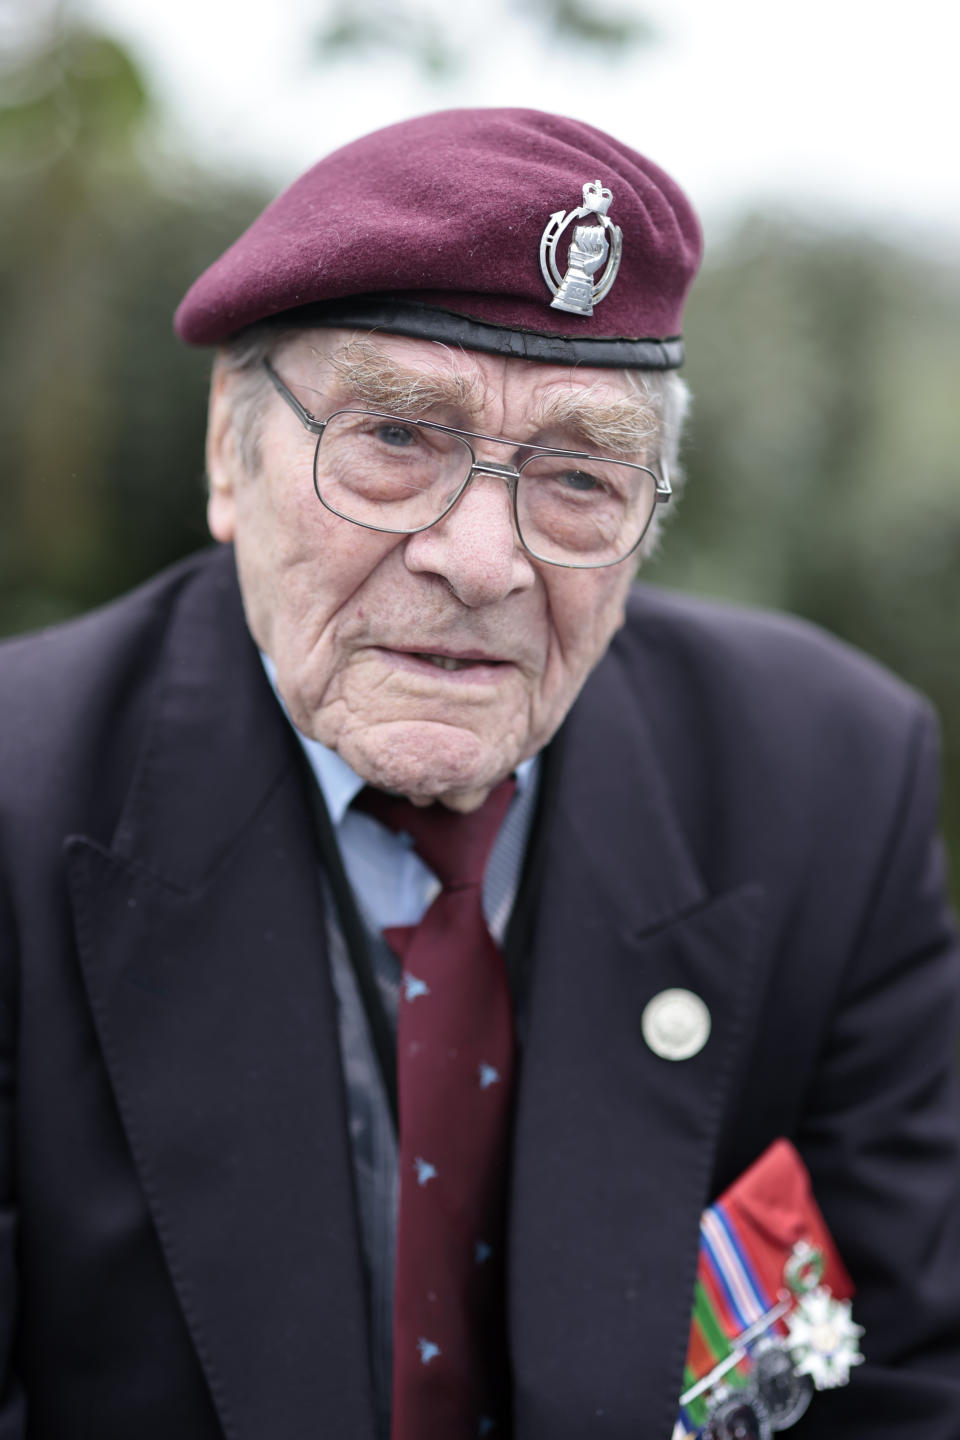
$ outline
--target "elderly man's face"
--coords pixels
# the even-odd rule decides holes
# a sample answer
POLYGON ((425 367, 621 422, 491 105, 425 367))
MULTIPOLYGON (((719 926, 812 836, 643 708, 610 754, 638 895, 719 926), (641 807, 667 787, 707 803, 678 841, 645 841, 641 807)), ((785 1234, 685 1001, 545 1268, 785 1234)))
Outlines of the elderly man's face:
MULTIPOLYGON (((430 529, 405 537, 369 531, 331 514, 317 501, 312 482, 313 439, 279 398, 271 393, 262 424, 259 473, 249 474, 240 461, 231 420, 231 377, 223 374, 214 386, 208 456, 211 481, 210 526, 216 539, 235 542, 244 605, 252 635, 276 665, 279 690, 298 729, 338 752, 366 781, 422 803, 437 798, 455 809, 472 810, 498 781, 551 738, 619 625, 635 561, 597 570, 567 570, 532 559, 517 539, 508 488, 500 478, 477 476, 454 509, 430 529)), ((321 418, 348 405, 415 413, 461 428, 562 447, 590 449, 591 427, 626 416, 641 402, 626 376, 617 371, 569 368, 488 356, 413 339, 319 331, 296 339, 276 353, 275 366, 306 407, 321 418)), ((505 447, 474 442, 479 458, 508 461, 505 447)))

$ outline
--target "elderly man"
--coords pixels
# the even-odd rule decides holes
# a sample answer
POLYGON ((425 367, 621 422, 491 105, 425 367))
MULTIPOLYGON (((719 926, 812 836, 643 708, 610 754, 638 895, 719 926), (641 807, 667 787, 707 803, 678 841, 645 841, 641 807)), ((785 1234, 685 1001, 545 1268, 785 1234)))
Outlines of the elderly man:
MULTIPOLYGON (((426 117, 367 137, 323 161, 285 193, 191 289, 177 317, 184 340, 217 346, 208 429, 209 527, 219 544, 93 617, 3 649, 0 817, 0 1431, 1 1440, 298 1440, 313 1434, 356 1440, 562 1440, 771 1435, 799 1416, 791 1350, 783 1396, 724 1411, 722 1384, 676 1422, 694 1306, 707 1334, 697 1269, 700 1214, 782 1136, 795 1143, 853 1285, 866 1362, 815 1401, 796 1435, 953 1440, 960 1434, 960 1200, 956 1092, 957 956, 935 843, 934 728, 926 704, 869 662, 794 621, 739 613, 631 585, 672 489, 682 410, 680 311, 700 250, 689 204, 657 167, 588 125, 532 112, 485 110, 426 117)), ((827 1366, 842 1326, 833 1310, 807 1342, 827 1366)), ((742 1386, 754 1352, 726 1380, 742 1386)))

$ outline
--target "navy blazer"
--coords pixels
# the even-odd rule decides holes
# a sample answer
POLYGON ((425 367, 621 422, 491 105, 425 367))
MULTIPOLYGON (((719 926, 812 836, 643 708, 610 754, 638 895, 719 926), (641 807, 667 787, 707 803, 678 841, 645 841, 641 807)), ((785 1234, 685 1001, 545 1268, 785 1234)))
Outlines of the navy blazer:
MULTIPOLYGON (((669 1440, 682 1381, 701 1209, 779 1134, 796 1141, 858 1291, 867 1360, 846 1390, 818 1396, 794 1434, 826 1440, 956 1440, 960 1433, 960 1141, 953 1048, 958 1027, 958 957, 935 843, 935 730, 925 703, 870 662, 804 625, 638 588, 623 628, 566 719, 535 919, 512 1172, 508 1306, 516 1440, 669 1440), (712 1037, 695 1058, 670 1063, 644 1045, 639 1016, 652 995, 674 985, 697 991, 712 1012, 712 1037)), ((116 604, 72 624, 0 648, 0 1440, 371 1440, 373 1427, 363 1271, 311 816, 295 748, 243 622, 231 551, 216 549, 187 562, 116 604)))

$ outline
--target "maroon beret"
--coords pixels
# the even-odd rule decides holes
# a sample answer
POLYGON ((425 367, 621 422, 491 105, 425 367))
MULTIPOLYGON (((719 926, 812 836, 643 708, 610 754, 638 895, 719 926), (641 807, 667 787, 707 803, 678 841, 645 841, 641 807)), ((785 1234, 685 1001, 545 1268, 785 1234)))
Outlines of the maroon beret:
POLYGON ((352 142, 316 164, 274 201, 189 290, 175 316, 176 333, 189 344, 220 344, 251 323, 282 314, 287 321, 373 329, 452 342, 478 350, 562 363, 671 368, 682 363, 681 318, 683 301, 699 262, 702 238, 696 217, 684 194, 662 170, 624 144, 580 121, 526 109, 460 109, 401 122, 352 142))

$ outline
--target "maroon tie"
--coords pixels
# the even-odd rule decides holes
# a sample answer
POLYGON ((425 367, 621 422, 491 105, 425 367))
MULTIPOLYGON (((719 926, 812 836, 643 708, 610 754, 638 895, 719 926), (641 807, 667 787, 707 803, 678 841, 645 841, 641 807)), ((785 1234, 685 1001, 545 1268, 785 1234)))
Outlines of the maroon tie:
POLYGON ((424 808, 368 788, 357 803, 393 830, 406 832, 443 887, 417 926, 387 928, 385 938, 403 962, 397 1041, 400 1182, 395 1283, 392 1440, 469 1440, 506 1433, 505 1327, 502 1310, 504 1201, 514 1062, 512 1005, 503 959, 487 928, 482 911, 482 878, 492 845, 516 785, 510 779, 500 784, 477 811, 463 816, 436 804, 424 808))

